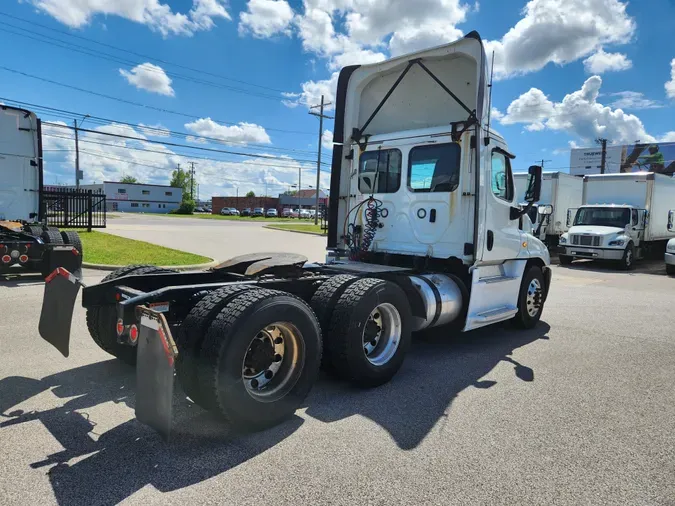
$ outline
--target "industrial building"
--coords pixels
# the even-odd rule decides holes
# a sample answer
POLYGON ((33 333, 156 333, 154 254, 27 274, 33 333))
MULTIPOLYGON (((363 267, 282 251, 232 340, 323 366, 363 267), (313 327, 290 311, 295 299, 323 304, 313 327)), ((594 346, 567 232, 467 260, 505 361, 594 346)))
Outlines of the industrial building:
POLYGON ((102 191, 106 194, 107 212, 117 212, 167 213, 178 208, 182 200, 182 189, 164 185, 158 185, 139 183, 124 183, 108 181, 99 184, 79 185, 84 190, 102 191))

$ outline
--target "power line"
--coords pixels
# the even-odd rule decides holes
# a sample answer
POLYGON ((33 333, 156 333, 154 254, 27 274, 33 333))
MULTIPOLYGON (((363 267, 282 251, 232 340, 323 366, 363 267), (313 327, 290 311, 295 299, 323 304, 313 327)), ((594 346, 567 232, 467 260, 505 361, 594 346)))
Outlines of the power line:
MULTIPOLYGON (((82 88, 31 74, 4 66, 0 66, 0 69, 19 75, 59 86, 81 92, 127 104, 164 113, 195 119, 201 119, 200 116, 172 110, 152 106, 145 104, 124 99, 82 88)), ((314 135, 313 133, 270 128, 265 130, 304 135, 314 135)), ((212 120, 218 123, 230 125, 238 125, 237 123, 218 120, 212 120)))
MULTIPOLYGON (((161 141, 106 132, 88 129, 79 128, 78 130, 84 132, 92 134, 129 140, 153 144, 210 152, 255 158, 278 160, 280 158, 272 155, 248 153, 225 150, 196 146, 165 141, 161 141)), ((65 129, 74 130, 74 127, 67 125, 63 125, 56 123, 44 122, 44 124, 55 127, 65 129)), ((312 160, 293 159, 298 162, 313 163, 312 160)))
POLYGON ((299 150, 292 148, 284 148, 237 141, 233 141, 200 135, 194 133, 182 132, 159 128, 116 119, 105 118, 79 112, 75 112, 57 108, 12 99, 0 96, 0 100, 6 103, 19 105, 30 109, 36 111, 57 116, 65 116, 69 119, 77 119, 85 117, 90 121, 100 125, 109 125, 114 123, 128 126, 143 131, 148 130, 156 132, 158 137, 167 134, 171 137, 185 138, 190 137, 194 139, 204 140, 216 143, 223 143, 246 146, 251 149, 270 150, 293 153, 301 153, 315 155, 316 151, 299 150))
POLYGON ((202 69, 198 69, 165 60, 128 49, 97 41, 93 39, 71 33, 67 31, 58 29, 30 20, 4 12, 0 11, 0 15, 28 24, 33 32, 35 25, 39 27, 74 38, 126 53, 165 64, 174 66, 186 70, 250 86, 282 93, 285 91, 229 77, 202 69))
MULTIPOLYGON (((4 28, 0 28, 1 31, 36 41, 41 43, 46 44, 50 47, 57 47, 82 54, 99 59, 115 62, 121 65, 134 66, 142 65, 147 62, 127 60, 111 54, 103 52, 92 52, 85 47, 41 34, 36 33, 30 34, 17 32, 4 28), (41 37, 47 40, 43 40, 37 37, 41 37)), ((252 91, 194 77, 162 69, 157 69, 144 67, 145 71, 158 74, 165 74, 174 78, 227 90, 276 101, 280 101, 282 97, 278 95, 273 95, 252 91)), ((0 25, 8 26, 19 29, 21 28, 0 21, 0 25)))
MULTIPOLYGON (((226 160, 201 156, 194 156, 191 154, 153 150, 125 145, 104 143, 86 139, 80 139, 79 142, 84 143, 103 146, 142 152, 161 154, 167 156, 174 156, 184 158, 191 158, 221 163, 240 164, 244 164, 247 166, 256 166, 278 168, 285 168, 296 169, 296 165, 286 165, 282 163, 272 164, 268 164, 246 161, 242 162, 234 160, 226 160)), ((53 138, 65 140, 74 141, 74 138, 70 137, 60 136, 47 133, 43 133, 43 136, 53 138)), ((301 170, 316 170, 311 167, 301 167, 301 170)), ((330 171, 321 171, 330 173, 330 171)), ((73 150, 67 150, 72 152, 73 150)))

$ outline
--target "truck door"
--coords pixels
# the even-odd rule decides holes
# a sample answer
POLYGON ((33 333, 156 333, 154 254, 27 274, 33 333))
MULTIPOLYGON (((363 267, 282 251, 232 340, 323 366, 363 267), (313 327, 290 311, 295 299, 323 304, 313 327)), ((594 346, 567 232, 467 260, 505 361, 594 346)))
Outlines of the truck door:
POLYGON ((510 216, 511 208, 516 206, 515 192, 509 154, 498 145, 491 145, 492 149, 488 151, 487 168, 486 174, 488 178, 485 188, 485 226, 486 236, 482 256, 483 262, 494 262, 517 258, 522 249, 520 232, 518 226, 518 220, 511 220, 510 216))

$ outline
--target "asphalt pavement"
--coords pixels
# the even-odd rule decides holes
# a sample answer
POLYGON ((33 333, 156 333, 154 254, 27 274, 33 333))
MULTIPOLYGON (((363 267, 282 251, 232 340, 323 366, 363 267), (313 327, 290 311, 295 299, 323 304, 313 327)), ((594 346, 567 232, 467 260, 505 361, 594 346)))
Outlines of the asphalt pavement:
MULTIPOLYGON (((390 384, 364 392, 323 376, 294 418, 262 434, 237 434, 176 392, 175 436, 169 444, 134 419, 135 373, 97 348, 88 335, 81 306, 74 313, 70 358, 65 358, 38 336, 37 326, 43 287, 38 278, 0 281, 0 502, 4 505, 193 504, 345 505, 448 504, 614 504, 675 505, 675 336, 675 279, 666 277, 658 265, 627 274, 601 266, 586 264, 570 268, 555 266, 551 293, 540 326, 529 332, 514 331, 507 324, 455 336, 443 328, 417 337, 403 368, 390 384)), ((237 237, 239 224, 228 226, 225 232, 212 231, 214 236, 237 237)), ((280 232, 289 244, 314 237, 280 232)), ((104 273, 85 271, 85 283, 95 283, 104 273)), ((223 241, 220 246, 231 256, 240 245, 223 241)), ((271 231, 243 231, 259 238, 271 231)))

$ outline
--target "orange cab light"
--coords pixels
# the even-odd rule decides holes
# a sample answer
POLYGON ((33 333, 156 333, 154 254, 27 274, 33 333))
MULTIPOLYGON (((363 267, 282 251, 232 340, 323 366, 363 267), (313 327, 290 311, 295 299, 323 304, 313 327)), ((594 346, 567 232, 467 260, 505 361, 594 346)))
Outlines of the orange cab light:
POLYGON ((120 336, 123 334, 124 330, 124 326, 123 321, 122 319, 118 319, 116 327, 117 335, 120 336))

